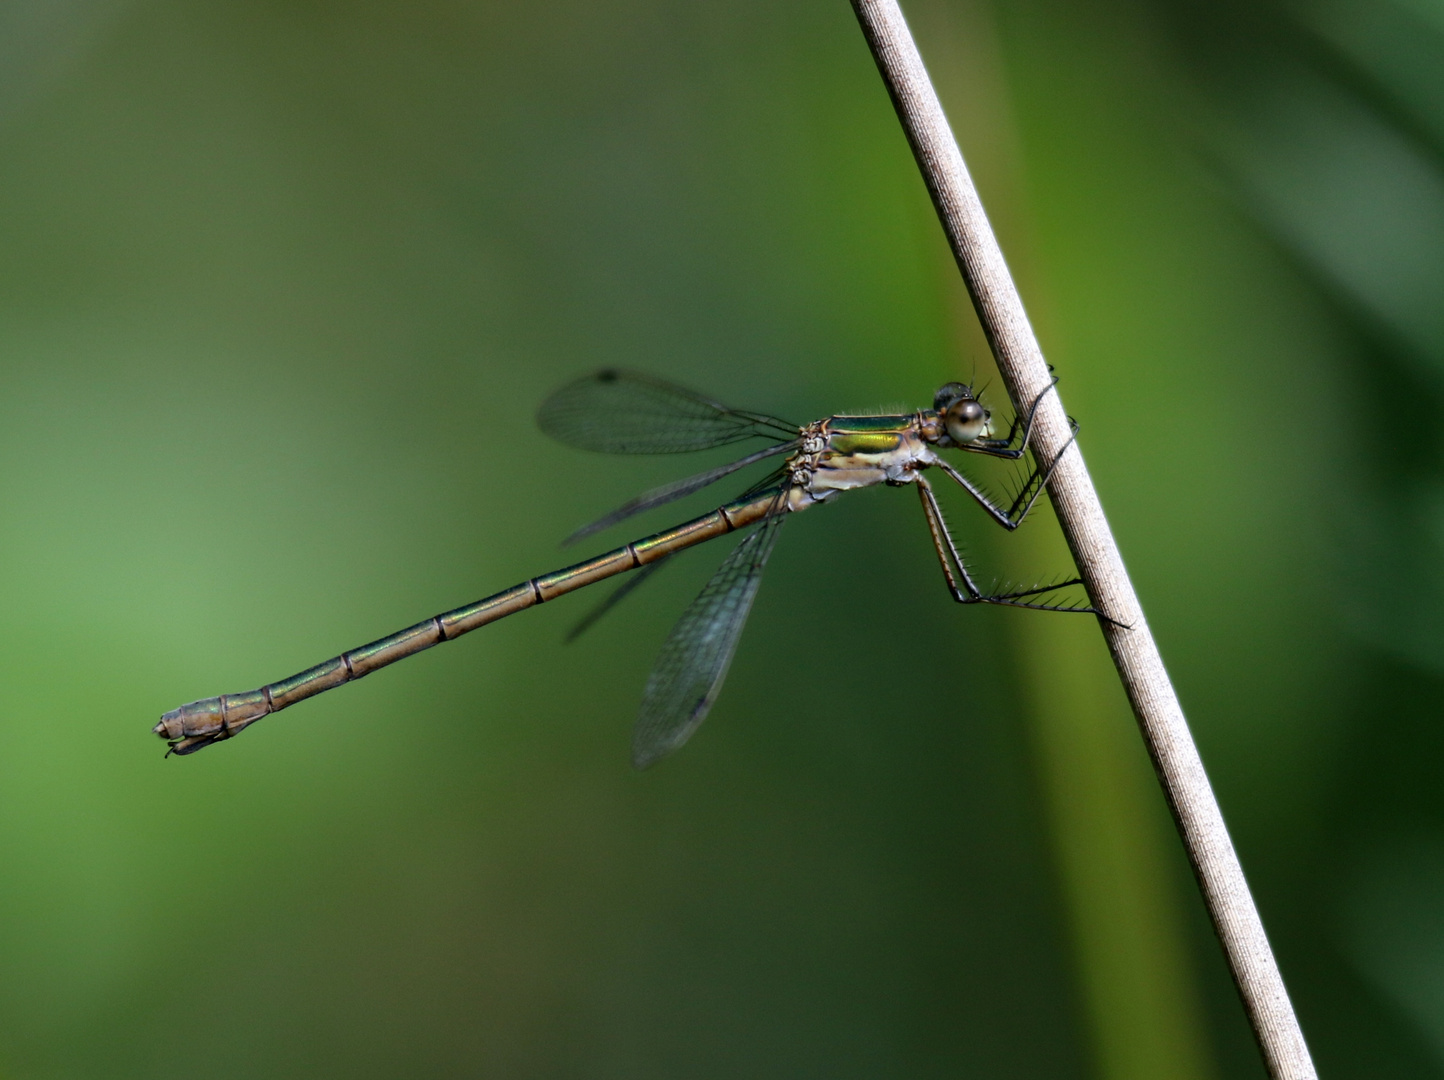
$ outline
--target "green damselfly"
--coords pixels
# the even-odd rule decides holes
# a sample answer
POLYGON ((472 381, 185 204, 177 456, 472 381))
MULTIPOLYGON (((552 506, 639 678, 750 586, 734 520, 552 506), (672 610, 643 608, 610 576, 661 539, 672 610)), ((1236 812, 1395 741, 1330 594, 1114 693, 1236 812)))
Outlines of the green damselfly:
POLYGON ((229 738, 269 714, 516 612, 618 574, 637 572, 579 625, 585 628, 677 552, 728 533, 754 527, 729 554, 669 635, 647 682, 633 740, 633 763, 642 768, 681 746, 702 722, 720 690, 760 582, 761 574, 787 516, 849 490, 881 485, 916 487, 948 588, 955 601, 1096 614, 1093 607, 1059 601, 1060 591, 1081 584, 1078 579, 987 593, 979 588, 952 539, 925 471, 934 467, 961 486, 1000 526, 1015 530, 1036 503, 1061 453, 1046 465, 1037 461, 1009 501, 996 500, 936 452, 946 448, 1005 459, 1021 460, 1028 451, 1033 422, 1042 395, 1014 419, 1005 438, 993 438, 990 415, 969 385, 951 382, 938 389, 932 408, 896 415, 836 415, 801 427, 762 413, 737 410, 652 376, 607 369, 564 386, 543 404, 537 417, 542 430, 563 442, 589 450, 626 454, 693 452, 755 439, 769 444, 738 460, 645 493, 567 538, 573 543, 638 514, 689 495, 748 466, 781 457, 781 465, 734 500, 711 512, 575 565, 532 579, 475 603, 439 615, 258 690, 200 700, 166 713, 153 730, 181 755, 229 738))

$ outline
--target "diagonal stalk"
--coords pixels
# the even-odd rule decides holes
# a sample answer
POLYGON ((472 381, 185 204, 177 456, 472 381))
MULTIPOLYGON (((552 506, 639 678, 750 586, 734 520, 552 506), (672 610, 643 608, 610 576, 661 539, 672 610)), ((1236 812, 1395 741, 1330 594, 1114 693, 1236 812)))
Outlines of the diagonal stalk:
MULTIPOLYGON (((1316 1073, 1269 943, 1196 747, 1125 568, 1076 442, 1061 460, 1047 488, 1094 607, 1106 615, 1100 626, 1149 752, 1269 1072, 1275 1080, 1316 1080, 1316 1073)), ((851 0, 914 154, 1013 402, 1034 401, 1049 385, 1050 373, 949 126, 896 0, 851 0)), ((1057 393, 1047 395, 1038 414, 1034 437, 1035 454, 1050 461, 1063 451, 1072 433, 1057 393)))

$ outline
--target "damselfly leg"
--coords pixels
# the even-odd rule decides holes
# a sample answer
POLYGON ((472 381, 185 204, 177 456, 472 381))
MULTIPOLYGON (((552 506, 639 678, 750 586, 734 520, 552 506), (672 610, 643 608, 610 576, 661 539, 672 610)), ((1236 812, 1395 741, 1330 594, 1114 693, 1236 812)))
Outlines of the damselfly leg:
POLYGON ((1075 578, 992 595, 984 594, 968 572, 965 561, 951 536, 932 488, 924 476, 918 474, 916 481, 928 525, 950 593, 955 601, 964 604, 987 604, 1043 610, 1098 614, 1092 606, 1080 606, 1048 602, 1044 597, 1069 587, 1082 584, 1081 579, 1075 578))
POLYGON ((980 486, 943 459, 937 461, 938 467, 965 490, 998 524, 1010 531, 1016 530, 1031 511, 1059 463, 1076 438, 1076 425, 1073 425, 1073 433, 1046 469, 1038 463, 1021 486, 1010 504, 1006 507, 994 499, 980 486))
POLYGON ((1044 390, 1037 395, 1025 414, 1014 415, 1008 435, 1002 439, 986 438, 976 439, 966 444, 961 444, 956 448, 969 452, 1013 460, 1021 459, 1028 449, 1038 409, 1046 396, 1056 387, 1058 380, 1055 375, 1044 390), (1016 447, 1012 444, 1019 438, 1021 428, 1021 440, 1016 447))

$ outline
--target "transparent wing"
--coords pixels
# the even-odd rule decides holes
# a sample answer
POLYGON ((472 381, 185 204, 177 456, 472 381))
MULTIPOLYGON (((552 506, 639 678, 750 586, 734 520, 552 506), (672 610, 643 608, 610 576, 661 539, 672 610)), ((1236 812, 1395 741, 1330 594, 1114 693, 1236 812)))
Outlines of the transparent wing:
POLYGON ((628 595, 670 561, 673 555, 667 555, 642 567, 626 577, 624 581, 575 624, 564 639, 569 643, 575 640, 628 595))
POLYGON ((798 427, 768 415, 732 409, 696 393, 651 376, 609 368, 577 380, 561 388, 542 404, 536 419, 545 433, 567 444, 600 452, 633 454, 685 452, 711 448, 759 436, 782 442, 797 438, 798 427))
POLYGON ((633 765, 643 769, 683 745, 706 717, 721 688, 760 583, 762 571, 779 534, 785 513, 775 512, 733 550, 673 628, 648 679, 633 738, 633 765))
POLYGON ((687 496, 741 469, 767 458, 795 450, 801 444, 796 440, 765 448, 736 461, 645 492, 612 512, 578 529, 563 541, 563 545, 569 545, 613 526, 635 515, 687 496))

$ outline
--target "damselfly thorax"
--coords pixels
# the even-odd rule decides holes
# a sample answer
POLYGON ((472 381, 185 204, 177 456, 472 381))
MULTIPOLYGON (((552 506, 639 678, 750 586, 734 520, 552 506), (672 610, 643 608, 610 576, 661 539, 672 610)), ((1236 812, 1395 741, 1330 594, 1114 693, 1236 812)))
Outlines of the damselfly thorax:
POLYGON ((800 429, 800 449, 786 460, 790 483, 789 508, 795 510, 829 499, 840 492, 884 484, 899 485, 915 482, 920 471, 939 462, 927 435, 939 431, 937 412, 929 411, 903 415, 833 416, 800 429))
POLYGON ((1005 438, 992 438, 990 415, 967 384, 949 383, 938 390, 931 408, 908 414, 868 416, 837 415, 801 427, 765 414, 733 409, 657 378, 609 369, 570 383, 544 402, 537 419, 545 432, 579 448, 616 453, 668 453, 701 450, 759 438, 769 444, 733 462, 645 493, 574 533, 566 543, 579 541, 644 511, 678 500, 744 468, 780 456, 783 462, 730 503, 671 528, 429 619, 257 690, 196 701, 165 714, 153 730, 181 755, 229 738, 266 715, 512 614, 621 573, 636 572, 580 623, 572 635, 586 628, 679 552, 728 533, 750 528, 674 627, 647 682, 633 740, 633 762, 640 768, 681 746, 704 719, 721 687, 781 525, 791 513, 831 500, 841 492, 880 485, 916 487, 949 591, 958 603, 1097 613, 1090 605, 1057 599, 1061 591, 1080 584, 1077 578, 1024 588, 979 589, 948 530, 926 472, 936 468, 964 489, 1000 526, 1015 530, 1037 502, 1058 459, 1035 463, 1010 500, 997 500, 938 453, 948 449, 1017 461, 1027 455, 1033 420, 1042 394, 1014 419, 1005 438))

